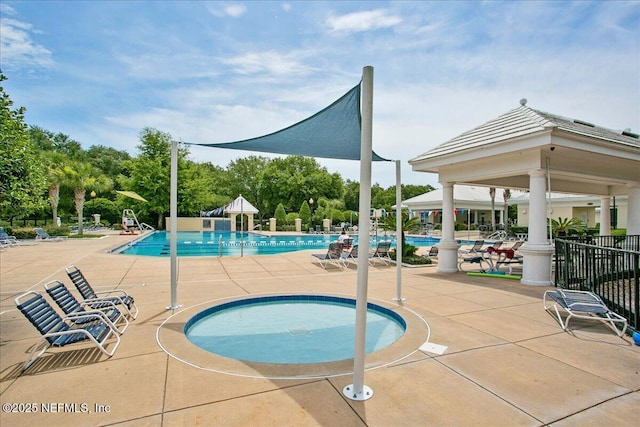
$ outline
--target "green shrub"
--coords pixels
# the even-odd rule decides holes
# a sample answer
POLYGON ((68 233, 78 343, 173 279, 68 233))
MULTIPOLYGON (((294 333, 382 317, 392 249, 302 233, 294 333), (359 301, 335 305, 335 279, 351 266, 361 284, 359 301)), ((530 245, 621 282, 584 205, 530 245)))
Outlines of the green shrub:
POLYGON ((283 230, 283 228, 286 224, 286 212, 282 203, 279 203, 275 211, 274 216, 276 219, 277 228, 281 230, 283 230))
POLYGON ((5 229, 6 232, 10 235, 12 235, 21 240, 28 239, 35 239, 36 235, 32 227, 22 227, 20 228, 14 228, 9 231, 9 230, 5 229))
MULTIPOLYGON (((405 257, 404 254, 402 258, 402 263, 412 265, 428 265, 432 264, 432 260, 426 257, 421 256, 417 256, 413 254, 405 257)), ((395 249, 391 249, 389 253, 390 258, 395 261, 397 258, 395 249)))
POLYGON ((528 227, 518 226, 511 226, 509 229, 510 232, 515 235, 516 234, 527 234, 528 232, 528 227))
POLYGON ((299 214, 295 212, 290 212, 292 213, 287 213, 285 217, 286 225, 295 225, 295 219, 299 218, 299 214))
POLYGON ((69 235, 68 238, 71 239, 90 238, 100 238, 104 236, 105 235, 100 234, 90 233, 84 233, 83 235, 73 234, 69 235))
MULTIPOLYGON (((67 225, 62 225, 59 227, 53 225, 49 226, 42 227, 49 235, 54 236, 68 236, 70 233, 70 229, 67 225)), ((35 232, 33 232, 33 233, 35 237, 35 232)))

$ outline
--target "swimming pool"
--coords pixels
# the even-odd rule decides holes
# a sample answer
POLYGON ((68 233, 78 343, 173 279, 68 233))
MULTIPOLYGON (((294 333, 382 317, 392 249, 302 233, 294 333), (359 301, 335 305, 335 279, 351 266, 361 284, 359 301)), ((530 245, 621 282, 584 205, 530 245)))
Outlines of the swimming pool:
MULTIPOLYGON (((206 309, 195 315, 185 324, 184 333, 192 343, 205 350, 218 355, 243 361, 282 364, 300 364, 332 362, 352 358, 354 351, 355 327, 355 299, 314 295, 282 295, 253 298, 229 302, 206 309)), ((402 317, 393 311, 375 304, 368 303, 367 316, 367 331, 365 349, 367 354, 387 347, 402 337, 406 329, 406 323, 402 317)))
MULTIPOLYGON (((329 243, 337 240, 338 235, 323 234, 319 235, 283 235, 269 236, 255 233, 225 232, 177 232, 177 255, 182 257, 197 256, 220 256, 259 255, 277 254, 312 249, 322 252, 327 250, 329 243)), ((119 254, 164 257, 170 256, 170 233, 162 231, 156 231, 151 234, 121 246, 110 252, 119 254)), ((420 247, 429 247, 438 243, 439 239, 423 236, 407 237, 407 243, 420 247)), ((393 248, 396 240, 391 236, 372 236, 370 246, 375 247, 379 241, 391 240, 393 248)), ((354 237, 357 244, 357 236, 354 237)))

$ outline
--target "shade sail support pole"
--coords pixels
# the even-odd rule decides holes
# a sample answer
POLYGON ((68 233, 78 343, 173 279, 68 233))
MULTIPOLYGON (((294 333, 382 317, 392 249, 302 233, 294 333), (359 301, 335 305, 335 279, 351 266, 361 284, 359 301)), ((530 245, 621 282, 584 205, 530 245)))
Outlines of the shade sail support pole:
POLYGON ((368 265, 370 218, 371 194, 372 137, 373 93, 373 66, 367 66, 363 68, 362 85, 362 103, 360 174, 360 184, 358 234, 358 249, 361 256, 358 256, 356 307, 353 383, 344 387, 343 394, 351 400, 360 401, 367 400, 373 396, 373 390, 364 384, 365 347, 368 280, 368 265))
POLYGON ((402 209, 401 202, 402 204, 401 189, 401 160, 395 160, 396 168, 396 296, 393 300, 400 302, 404 300, 402 296, 402 256, 403 254, 402 239, 403 232, 402 227, 402 209))
POLYGON ((170 261, 171 303, 166 310, 172 310, 180 307, 177 302, 177 209, 178 157, 178 142, 174 140, 171 144, 170 179, 170 261))

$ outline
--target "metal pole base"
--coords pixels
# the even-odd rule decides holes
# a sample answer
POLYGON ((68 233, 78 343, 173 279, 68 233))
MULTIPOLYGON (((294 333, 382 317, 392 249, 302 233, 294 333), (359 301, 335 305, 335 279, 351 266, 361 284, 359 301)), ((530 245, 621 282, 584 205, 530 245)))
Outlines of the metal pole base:
POLYGON ((397 296, 393 298, 393 301, 397 301, 399 302, 407 300, 403 297, 399 297, 397 296))
POLYGON ((179 308, 183 306, 181 305, 177 305, 173 306, 168 306, 167 305, 166 310, 174 310, 179 308))
POLYGON ((363 390, 360 392, 355 392, 353 384, 345 386, 343 390, 343 394, 348 398, 355 401, 364 401, 370 399, 373 395, 373 390, 367 386, 363 384, 363 390))

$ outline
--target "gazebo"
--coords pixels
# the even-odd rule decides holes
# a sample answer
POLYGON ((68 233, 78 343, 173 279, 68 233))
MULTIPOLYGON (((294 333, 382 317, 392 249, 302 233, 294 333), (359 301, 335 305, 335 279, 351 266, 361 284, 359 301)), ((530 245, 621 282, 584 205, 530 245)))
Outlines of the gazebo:
POLYGON ((443 188, 443 228, 439 251, 438 270, 442 272, 457 272, 457 252, 459 245, 454 238, 453 204, 453 188, 458 184, 526 190, 530 193, 528 242, 520 248, 524 256, 522 284, 546 286, 551 284, 552 243, 547 234, 547 192, 569 193, 601 196, 602 215, 600 226, 600 234, 610 234, 609 206, 612 196, 624 195, 628 197, 629 220, 627 226, 627 234, 640 234, 640 215, 634 214, 640 211, 640 136, 628 130, 617 131, 597 126, 585 121, 563 117, 529 108, 523 98, 520 106, 478 127, 464 133, 408 161, 414 171, 437 173, 443 188))
POLYGON ((241 195, 239 195, 232 203, 224 207, 224 212, 228 214, 231 222, 231 231, 236 231, 236 219, 238 215, 247 216, 247 223, 246 230, 253 230, 254 226, 254 215, 260 211, 256 208, 241 195))

